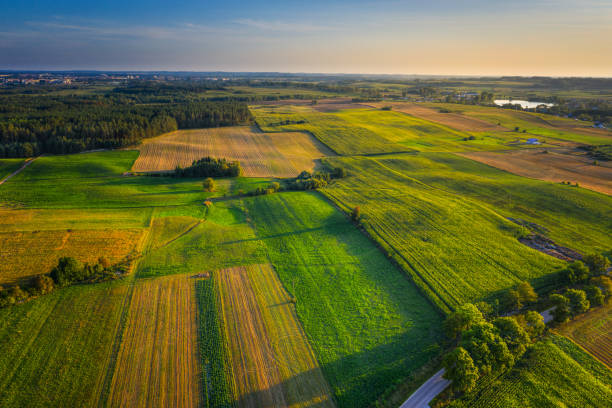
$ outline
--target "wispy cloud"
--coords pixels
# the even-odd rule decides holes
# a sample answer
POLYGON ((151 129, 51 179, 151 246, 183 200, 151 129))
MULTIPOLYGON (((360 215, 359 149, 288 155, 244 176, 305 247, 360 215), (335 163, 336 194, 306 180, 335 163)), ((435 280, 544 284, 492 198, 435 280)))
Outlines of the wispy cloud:
POLYGON ((261 20, 247 19, 237 19, 233 21, 236 24, 265 31, 287 32, 304 33, 309 33, 333 30, 333 27, 306 23, 261 20))

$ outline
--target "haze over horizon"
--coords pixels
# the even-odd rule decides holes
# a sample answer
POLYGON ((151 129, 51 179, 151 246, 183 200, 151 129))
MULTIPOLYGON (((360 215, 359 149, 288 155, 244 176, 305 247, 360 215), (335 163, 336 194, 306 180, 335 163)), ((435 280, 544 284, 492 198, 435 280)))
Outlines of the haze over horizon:
POLYGON ((171 5, 158 0, 122 2, 116 0, 83 4, 74 0, 46 1, 26 0, 5 5, 0 20, 0 70, 135 70, 396 74, 440 75, 612 76, 612 1, 582 0, 579 7, 569 1, 519 1, 509 2, 474 0, 463 1, 433 0, 425 3, 414 1, 337 1, 285 2, 257 0, 244 4, 236 0, 199 2, 194 0, 180 0, 171 5))

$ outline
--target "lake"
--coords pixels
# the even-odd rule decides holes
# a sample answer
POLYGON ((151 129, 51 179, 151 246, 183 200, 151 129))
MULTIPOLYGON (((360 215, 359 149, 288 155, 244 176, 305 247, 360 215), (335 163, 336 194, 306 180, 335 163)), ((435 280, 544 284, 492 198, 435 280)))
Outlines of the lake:
POLYGON ((522 100, 514 99, 512 100, 504 99, 502 100, 494 100, 494 103, 499 106, 501 106, 510 103, 515 104, 519 104, 524 109, 528 108, 531 109, 535 108, 540 105, 544 105, 548 107, 554 106, 556 104, 550 103, 541 102, 537 102, 522 100))

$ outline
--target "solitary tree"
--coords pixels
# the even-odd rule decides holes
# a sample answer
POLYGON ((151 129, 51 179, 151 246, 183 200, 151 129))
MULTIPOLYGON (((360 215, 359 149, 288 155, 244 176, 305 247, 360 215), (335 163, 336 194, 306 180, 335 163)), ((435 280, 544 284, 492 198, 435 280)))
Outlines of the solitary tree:
POLYGON ((216 187, 215 182, 212 177, 209 177, 204 180, 203 185, 204 190, 210 192, 214 191, 216 187))
POLYGON ((446 355, 443 361, 443 365, 445 369, 444 378, 452 381, 452 388, 457 391, 464 392, 469 392, 474 388, 479 377, 477 368, 474 364, 473 360, 467 351, 463 347, 458 347, 450 353, 446 355))

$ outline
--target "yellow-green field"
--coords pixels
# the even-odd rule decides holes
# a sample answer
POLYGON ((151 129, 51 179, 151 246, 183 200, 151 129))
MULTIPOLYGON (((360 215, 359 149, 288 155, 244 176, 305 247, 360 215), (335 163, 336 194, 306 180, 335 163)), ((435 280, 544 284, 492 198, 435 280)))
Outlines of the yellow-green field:
POLYGON ((304 170, 312 171, 315 167, 315 160, 332 153, 309 134, 302 132, 263 133, 252 127, 227 127, 211 129, 183 130, 164 135, 145 141, 139 148, 140 154, 131 170, 138 172, 161 171, 173 170, 177 166, 187 167, 194 161, 208 156, 240 161, 244 174, 251 177, 294 177, 304 170))
POLYGON ((66 230, 54 230, 7 232, 0 233, 0 283, 13 283, 30 276, 47 273, 56 265, 59 258, 65 256, 70 256, 84 263, 96 263, 99 257, 103 256, 113 263, 121 261, 129 254, 135 251, 141 237, 142 230, 138 229, 123 230, 119 229, 115 230, 74 230, 68 229, 66 230))
POLYGON ((129 406, 134 407, 198 407, 201 403, 200 383, 201 375, 199 369, 197 342, 196 302, 193 279, 185 275, 141 280, 136 281, 131 300, 128 319, 122 335, 122 341, 117 358, 108 399, 108 406, 115 407, 129 406))
POLYGON ((213 275, 217 282, 223 318, 225 336, 227 340, 233 375, 232 379, 237 407, 333 407, 330 391, 297 318, 293 301, 283 288, 273 268, 269 265, 253 265, 216 271, 213 275))

